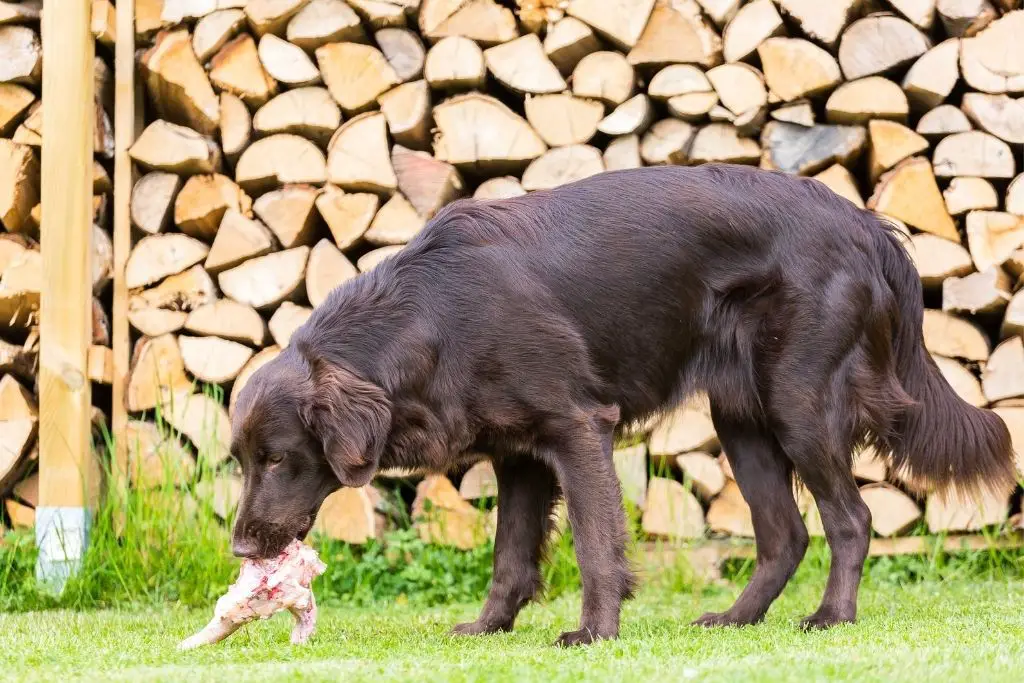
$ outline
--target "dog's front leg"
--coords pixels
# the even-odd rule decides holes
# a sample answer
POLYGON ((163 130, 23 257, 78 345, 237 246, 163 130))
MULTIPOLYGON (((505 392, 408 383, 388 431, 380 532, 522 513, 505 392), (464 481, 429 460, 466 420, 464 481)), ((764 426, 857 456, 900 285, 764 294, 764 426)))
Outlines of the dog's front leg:
POLYGON ((457 625, 452 632, 459 635, 476 635, 511 630, 521 608, 534 597, 541 584, 539 565, 545 543, 551 527, 551 511, 557 496, 557 486, 553 472, 543 463, 526 454, 513 454, 498 458, 494 464, 498 483, 498 513, 492 583, 484 609, 476 621, 457 625))
POLYGON ((635 581, 625 556, 626 532, 621 492, 612 457, 614 430, 619 411, 613 407, 598 407, 554 426, 560 430, 551 456, 565 499, 583 585, 583 604, 579 630, 564 632, 555 643, 562 646, 587 644, 600 639, 612 639, 618 637, 621 602, 631 596, 635 581))

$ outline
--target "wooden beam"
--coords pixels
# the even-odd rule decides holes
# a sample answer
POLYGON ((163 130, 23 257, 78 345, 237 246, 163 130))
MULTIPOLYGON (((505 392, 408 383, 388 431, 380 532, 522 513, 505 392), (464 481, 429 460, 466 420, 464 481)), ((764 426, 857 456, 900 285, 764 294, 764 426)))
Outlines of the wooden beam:
POLYGON ((95 111, 93 100, 93 70, 94 44, 90 29, 92 3, 88 0, 63 0, 59 11, 43 12, 43 99, 48 103, 43 112, 41 188, 42 213, 41 244, 44 273, 40 312, 40 362, 39 505, 35 522, 38 551, 37 576, 61 590, 68 576, 77 570, 85 548, 90 517, 86 501, 91 443, 91 394, 87 371, 87 355, 91 337, 91 262, 93 134, 95 111))
POLYGON ((130 332, 128 318, 128 289, 125 277, 125 267, 131 248, 131 227, 130 204, 134 180, 132 162, 128 152, 135 139, 141 123, 142 107, 136 107, 135 60, 134 0, 119 0, 116 6, 117 40, 115 47, 115 140, 113 210, 113 245, 114 249, 112 331, 113 376, 112 389, 112 432, 115 449, 112 471, 117 490, 127 481, 128 449, 127 429, 128 417, 125 395, 130 365, 130 332))

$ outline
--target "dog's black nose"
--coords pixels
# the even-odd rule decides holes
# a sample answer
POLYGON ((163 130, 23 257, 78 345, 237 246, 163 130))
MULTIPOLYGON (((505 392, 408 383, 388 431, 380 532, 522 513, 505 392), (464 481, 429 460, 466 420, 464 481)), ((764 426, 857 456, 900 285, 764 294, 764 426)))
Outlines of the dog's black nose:
POLYGON ((258 547, 254 540, 248 539, 239 539, 235 538, 232 543, 232 552, 236 557, 247 558, 256 558, 258 554, 258 547))

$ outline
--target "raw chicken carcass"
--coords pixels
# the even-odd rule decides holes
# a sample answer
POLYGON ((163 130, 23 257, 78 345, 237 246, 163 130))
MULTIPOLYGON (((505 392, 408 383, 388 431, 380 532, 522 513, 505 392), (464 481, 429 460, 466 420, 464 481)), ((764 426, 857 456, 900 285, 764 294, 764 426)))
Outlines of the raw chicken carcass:
POLYGON ((326 566, 319 558, 315 550, 295 539, 275 558, 243 561, 239 578, 216 603, 214 617, 203 630, 181 642, 178 647, 184 650, 218 642, 228 637, 246 623, 258 619, 265 619, 282 610, 288 609, 297 620, 290 636, 293 644, 303 643, 311 636, 315 628, 317 611, 311 587, 312 580, 326 570, 326 566))

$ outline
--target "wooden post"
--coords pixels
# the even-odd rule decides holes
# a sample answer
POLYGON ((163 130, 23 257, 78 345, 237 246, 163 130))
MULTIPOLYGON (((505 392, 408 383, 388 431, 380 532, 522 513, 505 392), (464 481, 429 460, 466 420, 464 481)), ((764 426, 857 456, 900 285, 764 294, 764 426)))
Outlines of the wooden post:
POLYGON ((125 267, 131 247, 130 201, 134 178, 131 160, 128 153, 137 133, 137 114, 141 114, 141 106, 137 111, 134 72, 135 29, 134 24, 134 0, 119 0, 116 6, 117 38, 115 49, 115 154, 113 212, 113 301, 112 340, 113 366, 112 401, 112 432, 115 451, 112 471, 118 491, 127 481, 128 445, 126 435, 128 417, 125 399, 125 391, 130 362, 130 338, 128 318, 128 290, 125 278, 125 267))
POLYGON ((36 515, 36 534, 38 550, 37 576, 61 589, 69 576, 78 569, 87 540, 90 517, 87 502, 90 449, 91 390, 87 374, 87 353, 91 338, 91 267, 93 127, 95 118, 93 71, 94 43, 90 31, 91 0, 65 0, 42 14, 43 71, 43 101, 41 193, 42 209, 41 242, 44 276, 40 308, 40 363, 39 504, 36 515))

